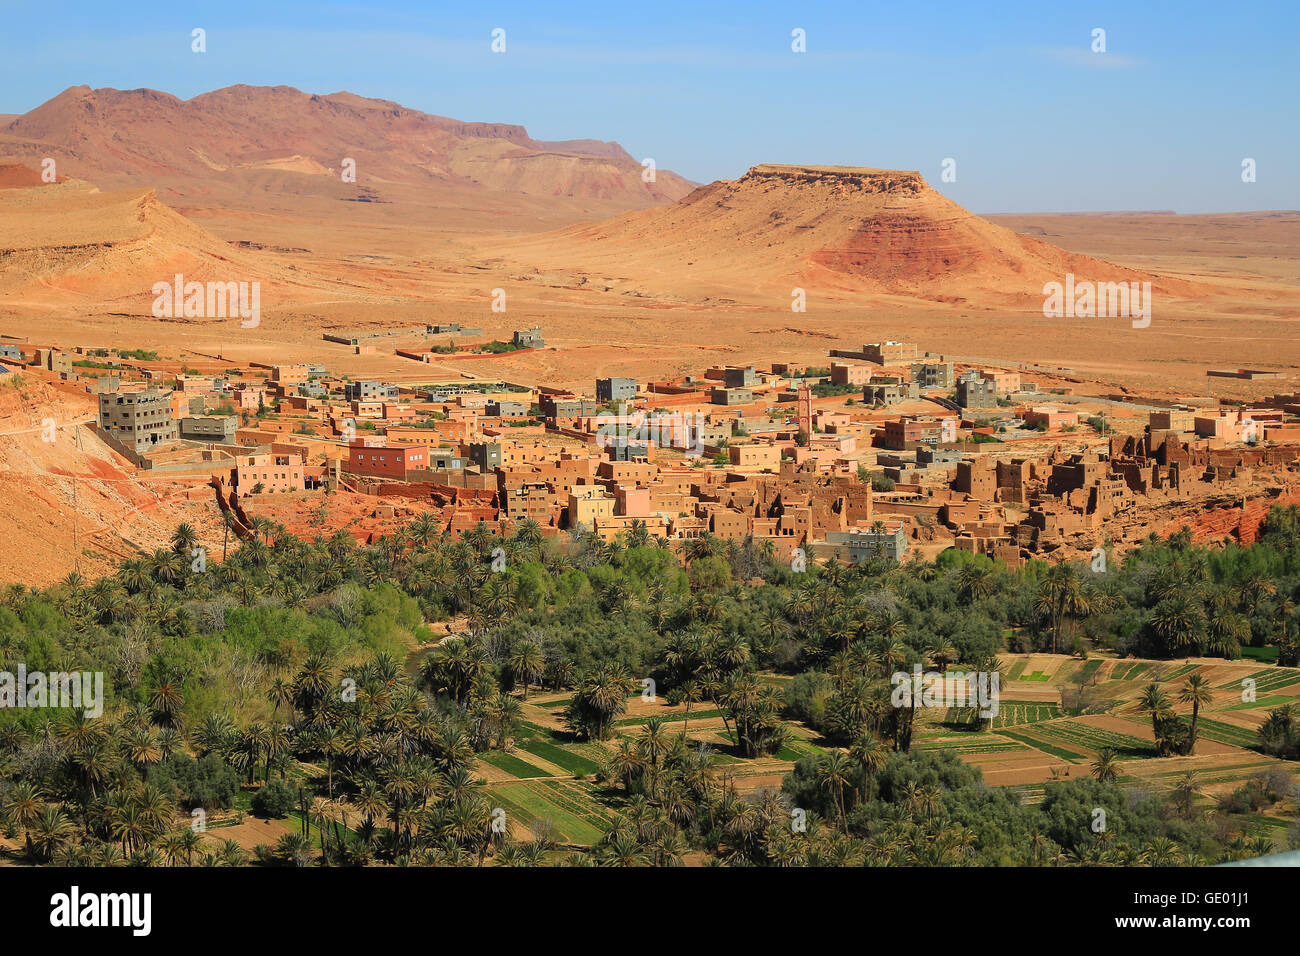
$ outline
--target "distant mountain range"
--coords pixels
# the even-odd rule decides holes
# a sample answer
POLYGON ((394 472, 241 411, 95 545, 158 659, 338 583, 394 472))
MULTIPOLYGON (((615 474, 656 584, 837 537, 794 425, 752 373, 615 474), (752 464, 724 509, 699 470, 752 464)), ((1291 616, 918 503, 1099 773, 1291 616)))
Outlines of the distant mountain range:
POLYGON ((184 100, 163 91, 70 88, 34 109, 0 124, 0 158, 39 168, 42 158, 54 158, 59 173, 110 188, 167 186, 168 202, 256 202, 256 194, 269 189, 385 203, 408 194, 397 187, 417 187, 455 205, 493 207, 493 201, 514 195, 556 205, 590 203, 598 214, 672 203, 696 185, 663 168, 643 178, 643 165, 616 143, 587 139, 552 142, 534 140, 521 125, 465 122, 347 93, 311 95, 292 88, 236 85, 184 100), (345 160, 352 160, 355 182, 344 181, 345 160))

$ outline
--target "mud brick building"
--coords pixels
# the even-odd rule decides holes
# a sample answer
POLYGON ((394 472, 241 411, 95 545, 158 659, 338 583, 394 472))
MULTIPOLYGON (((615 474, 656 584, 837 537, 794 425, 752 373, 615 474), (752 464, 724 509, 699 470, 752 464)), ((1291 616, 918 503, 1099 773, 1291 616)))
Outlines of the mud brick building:
POLYGON ((749 388, 739 387, 717 387, 710 390, 710 402, 719 405, 742 405, 752 403, 754 399, 752 392, 749 388))
POLYGON ((828 544, 845 546, 850 564, 861 564, 874 559, 882 559, 896 562, 901 560, 907 549, 906 524, 900 520, 880 521, 881 527, 863 527, 853 528, 845 532, 829 532, 826 538, 828 544))
POLYGON ((522 520, 531 519, 546 527, 558 527, 561 521, 563 508, 559 494, 546 482, 519 482, 501 493, 502 508, 511 520, 522 520))
POLYGON ((862 399, 864 403, 882 406, 890 406, 919 397, 919 386, 915 383, 881 384, 870 383, 864 387, 862 399))
POLYGON ((917 346, 913 343, 889 341, 878 343, 869 343, 864 345, 862 351, 862 357, 869 361, 882 365, 887 365, 913 361, 917 356, 917 346))
POLYGON ((1019 390, 1021 386, 1021 377, 1019 372, 996 369, 979 369, 979 376, 992 382, 996 392, 1005 395, 1019 390))
POLYGON ((1024 419, 1027 425, 1035 426, 1041 423, 1049 430, 1055 430, 1078 425, 1078 414, 1074 412, 1063 411, 1053 407, 1043 406, 1036 406, 1025 410, 1024 419))
POLYGON ((848 363, 832 362, 830 368, 830 376, 832 384, 841 386, 850 385, 861 386, 866 385, 872 378, 872 366, 858 363, 848 363))
POLYGON ((937 444, 941 439, 941 424, 938 418, 905 418, 886 422, 880 444, 884 447, 896 451, 910 450, 920 443, 937 444))

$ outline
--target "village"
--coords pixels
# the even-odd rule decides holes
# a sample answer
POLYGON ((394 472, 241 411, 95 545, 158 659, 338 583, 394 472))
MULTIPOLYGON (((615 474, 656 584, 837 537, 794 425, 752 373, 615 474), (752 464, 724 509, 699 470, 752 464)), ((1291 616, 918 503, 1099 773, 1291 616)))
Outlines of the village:
POLYGON ((482 332, 453 324, 380 333, 323 335, 321 364, 264 365, 191 354, 179 359, 131 349, 60 348, 0 338, 0 374, 20 373, 83 389, 99 402, 94 430, 137 473, 194 485, 191 495, 210 496, 242 538, 263 520, 301 534, 347 533, 369 544, 424 512, 442 533, 457 537, 484 523, 502 530, 531 519, 545 536, 586 530, 609 542, 636 531, 677 544, 706 536, 750 544, 782 560, 929 560, 948 547, 979 553, 1014 569, 1031 557, 1078 560, 1189 524, 1199 539, 1251 541, 1269 503, 1294 503, 1300 470, 1300 394, 1281 394, 1247 405, 1091 393, 1065 369, 999 367, 969 363, 894 340, 829 351, 824 367, 778 361, 766 365, 716 366, 668 382, 594 377, 588 390, 495 379, 488 369, 496 353, 547 348, 542 328, 517 329, 509 342, 473 342, 482 332), (328 355, 371 354, 380 348, 420 366, 421 382, 356 379, 338 372, 328 355), (439 373, 447 356, 478 358, 483 372, 439 373))

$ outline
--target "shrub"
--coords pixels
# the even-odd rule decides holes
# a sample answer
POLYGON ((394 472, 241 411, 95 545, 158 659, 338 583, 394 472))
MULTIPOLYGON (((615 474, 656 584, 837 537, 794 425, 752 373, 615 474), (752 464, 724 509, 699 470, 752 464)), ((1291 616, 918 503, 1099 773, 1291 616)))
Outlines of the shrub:
POLYGON ((297 804, 296 792, 286 783, 278 779, 273 779, 255 793, 252 799, 252 811, 258 816, 269 818, 282 818, 297 804))
POLYGON ((178 804, 186 809, 201 807, 206 810, 227 809, 233 806, 240 782, 239 773, 216 754, 208 754, 198 760, 187 755, 176 755, 150 768, 148 775, 149 782, 174 796, 178 804))

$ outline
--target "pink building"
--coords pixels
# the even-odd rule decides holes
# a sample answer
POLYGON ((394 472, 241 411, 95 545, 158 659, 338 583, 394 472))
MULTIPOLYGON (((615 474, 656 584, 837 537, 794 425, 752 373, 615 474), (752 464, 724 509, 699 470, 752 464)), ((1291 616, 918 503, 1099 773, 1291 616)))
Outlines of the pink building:
POLYGON ((303 459, 297 455, 279 454, 264 454, 244 457, 237 460, 235 475, 236 488, 241 495, 260 493, 284 493, 303 490, 305 486, 303 459))
POLYGON ((1041 423, 1045 424, 1048 430, 1055 430, 1078 425, 1078 413, 1064 411, 1051 407, 1034 407, 1027 410, 1024 416, 1025 423, 1033 427, 1041 423))

